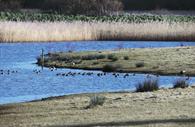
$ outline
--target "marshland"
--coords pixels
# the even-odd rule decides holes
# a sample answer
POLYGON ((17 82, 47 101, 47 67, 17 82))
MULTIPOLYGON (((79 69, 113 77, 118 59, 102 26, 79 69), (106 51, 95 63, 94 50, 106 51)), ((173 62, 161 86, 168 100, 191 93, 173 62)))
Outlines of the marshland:
POLYGON ((0 0, 0 126, 5 127, 14 126, 12 127, 61 126, 152 126, 185 126, 193 127, 195 124, 194 108, 195 104, 195 41, 195 15, 193 6, 194 2, 193 0, 183 2, 175 0, 168 1, 152 0, 148 0, 147 5, 144 0, 137 1, 135 0, 74 0, 70 1, 62 0, 45 0, 41 1, 31 0, 20 0, 16 1, 10 0, 0 0), (183 6, 174 6, 178 4, 183 6))

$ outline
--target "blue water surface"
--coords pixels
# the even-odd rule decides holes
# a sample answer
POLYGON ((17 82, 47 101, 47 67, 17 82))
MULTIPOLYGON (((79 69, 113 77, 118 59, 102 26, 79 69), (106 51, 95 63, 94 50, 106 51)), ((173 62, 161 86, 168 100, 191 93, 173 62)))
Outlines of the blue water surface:
MULTIPOLYGON (((116 78, 111 72, 106 75, 100 77, 96 75, 102 71, 93 71, 66 69, 59 69, 54 71, 44 68, 43 70, 34 63, 36 63, 36 59, 40 54, 42 49, 44 49, 45 53, 51 52, 70 51, 86 51, 109 50, 115 50, 123 48, 145 48, 166 47, 189 46, 195 46, 195 42, 140 42, 118 41, 85 41, 83 42, 74 42, 32 43, 0 43, 0 70, 4 70, 4 74, 0 74, 0 104, 1 104, 30 101, 33 100, 53 96, 65 95, 83 93, 105 92, 118 91, 134 90, 136 85, 138 81, 142 81, 146 79, 148 75, 140 74, 132 74, 124 79, 125 74, 121 74, 116 78), (93 75, 89 76, 75 75, 77 76, 56 76, 57 73, 67 73, 69 72, 75 73, 93 72, 93 75), (8 70, 18 72, 12 73, 7 73, 8 70), (38 74, 34 71, 41 70, 41 73, 38 74)), ((170 87, 175 80, 182 77, 172 76, 162 76, 158 77, 161 87, 170 87)), ((191 83, 195 83, 195 78, 191 77, 189 81, 191 83)))

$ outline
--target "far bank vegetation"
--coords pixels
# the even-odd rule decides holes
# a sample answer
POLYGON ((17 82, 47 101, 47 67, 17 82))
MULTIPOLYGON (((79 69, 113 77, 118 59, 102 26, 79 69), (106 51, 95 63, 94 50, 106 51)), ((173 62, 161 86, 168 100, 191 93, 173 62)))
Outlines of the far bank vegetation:
POLYGON ((84 22, 80 21, 66 22, 20 22, 4 21, 0 21, 0 41, 3 42, 41 42, 64 41, 71 41, 94 40, 133 40, 166 41, 195 41, 195 23, 189 22, 180 23, 180 22, 173 23, 163 22, 155 22, 137 23, 115 22, 84 22))

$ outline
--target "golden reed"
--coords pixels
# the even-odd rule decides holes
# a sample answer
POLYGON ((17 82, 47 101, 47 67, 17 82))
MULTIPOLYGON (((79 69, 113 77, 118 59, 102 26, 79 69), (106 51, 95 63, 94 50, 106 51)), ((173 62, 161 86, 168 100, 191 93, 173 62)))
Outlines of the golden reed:
POLYGON ((77 21, 73 22, 22 22, 0 21, 0 41, 3 42, 42 42, 65 41, 72 41, 95 40, 137 40, 160 41, 195 41, 195 23, 176 23, 158 22, 136 23, 112 22, 81 22, 77 21))

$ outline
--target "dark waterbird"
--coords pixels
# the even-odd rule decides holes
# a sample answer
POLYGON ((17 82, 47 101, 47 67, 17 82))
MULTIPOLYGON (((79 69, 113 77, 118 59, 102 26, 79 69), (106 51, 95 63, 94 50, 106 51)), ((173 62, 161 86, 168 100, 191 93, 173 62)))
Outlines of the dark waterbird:
POLYGON ((0 74, 2 75, 6 74, 4 75, 8 75, 18 73, 18 71, 14 70, 0 70, 0 74))
POLYGON ((41 70, 38 70, 36 69, 32 71, 35 73, 38 74, 42 73, 41 72, 41 70))
POLYGON ((119 76, 121 76, 117 73, 113 73, 113 76, 117 78, 119 76))
POLYGON ((129 74, 127 72, 123 77, 125 78, 129 76, 129 74))
POLYGON ((97 76, 100 77, 101 75, 101 73, 98 73, 97 76))
POLYGON ((57 68, 53 67, 49 67, 49 70, 52 71, 57 70, 57 68))
POLYGON ((62 73, 57 73, 56 76, 60 76, 61 74, 62 73))

